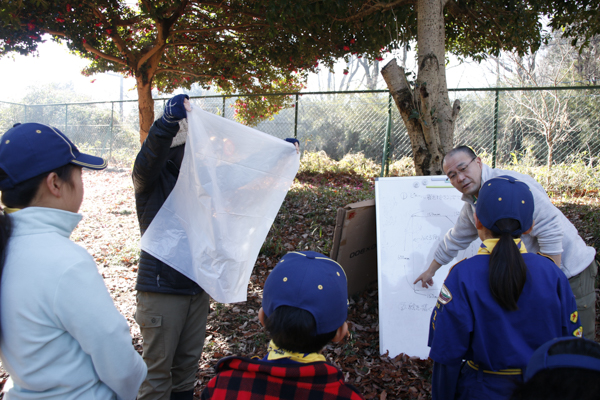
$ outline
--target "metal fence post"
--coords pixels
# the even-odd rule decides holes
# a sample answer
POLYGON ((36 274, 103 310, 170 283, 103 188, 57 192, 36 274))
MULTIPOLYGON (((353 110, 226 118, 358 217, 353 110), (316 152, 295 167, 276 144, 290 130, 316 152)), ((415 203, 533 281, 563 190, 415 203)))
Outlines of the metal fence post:
POLYGON ((495 90, 495 98, 494 121, 493 138, 492 163, 492 168, 496 168, 497 150, 497 141, 498 125, 499 103, 499 90, 495 90))
POLYGON ((111 111, 110 130, 110 140, 109 151, 109 155, 108 159, 110 160, 112 156, 112 146, 114 139, 114 102, 111 102, 111 111))
POLYGON ((225 112, 226 102, 226 98, 224 95, 223 97, 222 114, 223 118, 225 118, 225 112))
POLYGON ((389 156, 389 152, 392 120, 391 111, 392 98, 391 93, 388 96, 388 116, 387 121, 386 136, 384 142, 383 152, 382 159, 382 167, 380 176, 383 177, 387 174, 389 176, 389 166, 388 162, 389 156))
POLYGON ((299 106, 298 105, 299 96, 296 92, 295 99, 295 111, 294 130, 294 138, 298 139, 297 138, 298 118, 298 110, 299 106))
POLYGON ((68 104, 65 104, 65 124, 64 133, 67 134, 68 134, 68 104))

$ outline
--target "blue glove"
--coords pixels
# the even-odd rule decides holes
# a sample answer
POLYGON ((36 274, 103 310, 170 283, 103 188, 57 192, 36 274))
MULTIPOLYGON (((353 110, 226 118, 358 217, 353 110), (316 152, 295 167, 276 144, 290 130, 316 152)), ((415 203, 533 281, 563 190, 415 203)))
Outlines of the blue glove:
POLYGON ((171 126, 177 123, 181 120, 187 117, 187 113, 184 104, 184 100, 190 97, 186 94, 179 94, 168 100, 165 106, 164 113, 162 117, 162 121, 166 124, 171 126))

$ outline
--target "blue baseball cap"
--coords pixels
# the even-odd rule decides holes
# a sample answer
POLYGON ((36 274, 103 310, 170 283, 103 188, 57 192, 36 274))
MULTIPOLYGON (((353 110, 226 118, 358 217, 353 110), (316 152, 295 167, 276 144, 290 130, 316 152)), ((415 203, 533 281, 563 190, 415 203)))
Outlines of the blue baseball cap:
POLYGON ((584 341, 593 346, 600 346, 600 345, 587 339, 568 336, 550 340, 538 348, 532 356, 527 366, 524 376, 525 381, 530 380, 534 375, 543 370, 561 368, 578 368, 592 370, 600 372, 600 359, 590 356, 570 353, 566 354, 549 354, 549 350, 555 345, 560 342, 569 341, 584 341))
POLYGON ((484 182, 479 192, 476 204, 476 213, 478 218, 485 227, 496 233, 502 233, 495 224, 499 220, 507 218, 514 219, 520 222, 520 227, 512 232, 511 235, 518 235, 530 229, 533 224, 534 200, 530 189, 526 183, 508 175, 503 175, 484 182))
POLYGON ((320 253, 309 251, 291 252, 283 256, 268 277, 264 286, 262 306, 266 316, 271 315, 279 306, 291 306, 310 312, 314 317, 316 324, 316 335, 333 332, 343 325, 347 318, 348 301, 347 286, 347 279, 343 268, 336 262, 320 253))
POLYGON ((37 123, 16 124, 0 137, 0 168, 6 173, 6 177, 0 181, 0 190, 7 190, 24 181, 68 164, 72 164, 91 169, 98 170, 106 168, 107 162, 102 158, 86 154, 80 153, 74 144, 61 132, 56 128, 37 123))

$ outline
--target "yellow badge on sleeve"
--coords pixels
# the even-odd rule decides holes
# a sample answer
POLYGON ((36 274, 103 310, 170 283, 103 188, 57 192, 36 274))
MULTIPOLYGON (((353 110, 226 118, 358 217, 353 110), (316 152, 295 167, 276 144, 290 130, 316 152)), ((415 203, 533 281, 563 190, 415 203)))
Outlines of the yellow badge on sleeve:
POLYGON ((452 299, 452 297, 451 293, 445 285, 442 285, 442 286, 438 299, 439 302, 444 305, 448 304, 452 299))
POLYGON ((576 323, 578 319, 578 312, 576 311, 574 312, 570 315, 570 320, 572 323, 576 323))
POLYGON ((578 329, 573 332, 573 335, 577 337, 582 337, 583 335, 583 329, 584 328, 580 327, 578 329))

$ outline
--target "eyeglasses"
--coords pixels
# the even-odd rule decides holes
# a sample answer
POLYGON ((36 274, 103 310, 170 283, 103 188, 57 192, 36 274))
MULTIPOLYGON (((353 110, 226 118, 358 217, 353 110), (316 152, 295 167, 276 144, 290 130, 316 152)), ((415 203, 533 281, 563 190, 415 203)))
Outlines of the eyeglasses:
POLYGON ((469 166, 477 157, 474 157, 465 165, 457 167, 457 170, 458 172, 451 171, 447 176, 450 181, 452 181, 456 179, 458 175, 458 173, 463 173, 467 170, 469 166))

